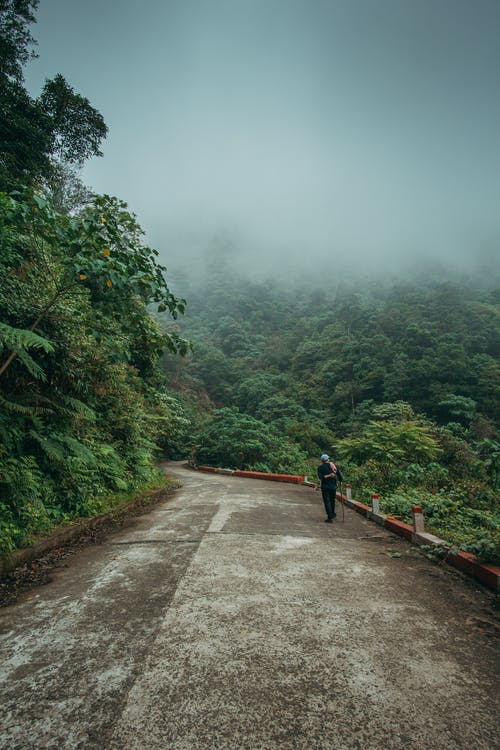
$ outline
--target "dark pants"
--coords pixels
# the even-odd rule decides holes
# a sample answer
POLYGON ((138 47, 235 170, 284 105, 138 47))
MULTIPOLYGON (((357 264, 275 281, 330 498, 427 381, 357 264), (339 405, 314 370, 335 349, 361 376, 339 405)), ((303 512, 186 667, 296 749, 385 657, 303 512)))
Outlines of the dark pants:
POLYGON ((335 514, 336 488, 321 488, 322 495, 326 512, 329 519, 333 518, 335 514))

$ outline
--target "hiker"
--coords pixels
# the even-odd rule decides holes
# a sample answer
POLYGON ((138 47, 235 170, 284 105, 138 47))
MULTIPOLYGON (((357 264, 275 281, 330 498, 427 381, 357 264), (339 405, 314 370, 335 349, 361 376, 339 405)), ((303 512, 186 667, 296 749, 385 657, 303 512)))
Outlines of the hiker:
POLYGON ((337 485, 337 478, 342 483, 342 475, 340 471, 330 459, 328 455, 325 453, 321 455, 321 463, 317 470, 318 476, 321 482, 321 490, 325 508, 327 515, 325 522, 332 523, 333 519, 336 515, 335 508, 337 485))

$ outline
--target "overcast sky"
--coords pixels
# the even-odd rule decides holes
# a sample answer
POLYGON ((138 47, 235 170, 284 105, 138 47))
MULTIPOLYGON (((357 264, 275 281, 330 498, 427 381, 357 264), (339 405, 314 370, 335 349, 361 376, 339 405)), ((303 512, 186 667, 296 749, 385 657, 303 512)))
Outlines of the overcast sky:
POLYGON ((500 0, 142 0, 41 0, 35 32, 40 58, 28 66, 26 80, 33 94, 38 94, 44 79, 59 72, 102 113, 110 131, 104 146, 104 158, 92 160, 84 169, 84 180, 98 192, 115 194, 127 201, 167 264, 193 263, 193 251, 211 252, 220 239, 237 251, 260 260, 279 258, 285 271, 297 260, 312 268, 326 258, 344 273, 353 268, 388 267, 397 259, 470 258, 486 252, 500 254, 500 0))

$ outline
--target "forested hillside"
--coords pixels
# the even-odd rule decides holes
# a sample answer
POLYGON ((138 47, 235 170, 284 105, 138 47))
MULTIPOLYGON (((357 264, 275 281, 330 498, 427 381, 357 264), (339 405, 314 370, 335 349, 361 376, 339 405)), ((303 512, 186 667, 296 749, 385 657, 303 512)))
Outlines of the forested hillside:
POLYGON ((182 330, 193 342, 194 352, 185 363, 168 356, 164 363, 171 387, 176 389, 198 428, 195 441, 199 463, 276 471, 292 471, 313 475, 319 454, 327 450, 341 464, 358 497, 368 500, 370 491, 382 493, 386 510, 407 517, 414 502, 423 502, 429 523, 461 545, 490 556, 498 555, 499 421, 500 362, 500 295, 493 279, 449 280, 350 284, 301 282, 290 289, 281 281, 253 282, 222 271, 207 274, 205 281, 189 290, 189 308, 182 330))
POLYGON ((60 74, 46 84, 38 99, 31 97, 23 83, 23 66, 30 57, 33 41, 30 28, 38 2, 28 0, 0 3, 0 402, 0 554, 32 541, 35 536, 76 517, 96 514, 123 499, 123 494, 161 481, 155 465, 159 440, 177 429, 176 403, 164 393, 164 377, 158 363, 164 348, 182 352, 186 345, 176 334, 162 333, 148 310, 153 305, 159 318, 183 312, 184 302, 170 293, 157 252, 144 244, 141 228, 122 200, 92 194, 79 180, 78 169, 88 157, 100 154, 100 144, 108 131, 101 116, 85 98, 75 92, 60 74))

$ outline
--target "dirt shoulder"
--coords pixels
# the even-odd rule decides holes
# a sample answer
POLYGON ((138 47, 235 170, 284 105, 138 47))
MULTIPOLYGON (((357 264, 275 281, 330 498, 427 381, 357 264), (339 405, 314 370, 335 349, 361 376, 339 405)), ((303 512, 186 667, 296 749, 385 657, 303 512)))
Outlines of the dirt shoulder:
POLYGON ((173 480, 170 486, 145 492, 131 501, 113 511, 94 518, 85 518, 71 525, 57 529, 51 534, 31 547, 14 551, 16 563, 14 568, 0 576, 0 607, 13 604, 21 594, 39 586, 45 585, 51 581, 53 572, 68 567, 70 558, 77 552, 89 546, 102 544, 109 535, 126 528, 138 517, 150 512, 159 504, 168 501, 181 483, 173 480))

